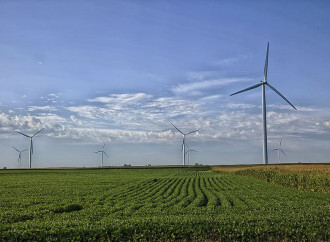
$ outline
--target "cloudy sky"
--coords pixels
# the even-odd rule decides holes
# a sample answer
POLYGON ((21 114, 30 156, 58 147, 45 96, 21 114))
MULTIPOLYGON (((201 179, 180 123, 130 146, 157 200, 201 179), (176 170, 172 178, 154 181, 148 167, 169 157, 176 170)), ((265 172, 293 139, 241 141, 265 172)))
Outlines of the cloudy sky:
MULTIPOLYGON (((28 148, 28 139, 14 132, 19 131, 30 135, 45 127, 34 139, 33 167, 100 166, 100 155, 94 153, 106 142, 105 150, 111 158, 105 160, 105 165, 181 164, 181 150, 182 136, 171 126, 171 122, 184 132, 199 129, 198 133, 188 136, 187 141, 190 148, 199 151, 190 154, 190 163, 217 164, 233 164, 262 163, 261 88, 230 97, 231 93, 258 83, 262 79, 267 43, 270 42, 268 81, 290 100, 299 110, 294 110, 273 91, 267 90, 268 143, 270 163, 278 163, 277 154, 274 150, 282 138, 282 147, 287 156, 282 158, 282 162, 329 162, 330 152, 330 47, 330 3, 325 1, 92 1, 4 1, 0 3, 0 167, 18 167, 17 159, 18 155, 11 145, 21 150, 28 148)), ((28 167, 28 152, 22 154, 22 167, 28 167)))

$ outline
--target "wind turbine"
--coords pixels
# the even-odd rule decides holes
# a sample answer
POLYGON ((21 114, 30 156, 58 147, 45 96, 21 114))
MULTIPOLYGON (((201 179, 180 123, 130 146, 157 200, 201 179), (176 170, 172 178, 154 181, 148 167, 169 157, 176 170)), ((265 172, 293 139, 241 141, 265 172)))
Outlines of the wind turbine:
POLYGON ((13 146, 11 147, 16 150, 19 154, 18 159, 19 167, 21 167, 21 153, 27 150, 29 149, 27 149, 21 150, 21 151, 16 148, 13 146))
POLYGON ((105 144, 104 144, 102 148, 103 149, 95 152, 93 153, 103 153, 101 154, 102 160, 101 166, 103 167, 103 163, 104 157, 105 154, 109 159, 109 157, 104 150, 105 144))
POLYGON ((189 166, 190 158, 190 152, 197 152, 197 150, 190 149, 189 147, 188 147, 186 152, 188 164, 189 166))
POLYGON ((199 130, 195 130, 187 133, 184 133, 180 130, 173 124, 172 124, 176 130, 180 132, 183 136, 182 151, 183 161, 183 165, 185 165, 185 161, 186 149, 186 144, 185 142, 186 136, 190 134, 198 131, 199 130))
POLYGON ((272 151, 278 151, 278 161, 280 164, 280 152, 281 152, 286 156, 285 152, 281 149, 282 139, 281 140, 279 144, 278 148, 277 148, 272 151))
POLYGON ((264 164, 268 164, 268 160, 267 141, 267 134, 266 113, 266 106, 265 87, 266 85, 279 95, 281 97, 296 110, 297 110, 282 94, 267 82, 268 59, 269 49, 269 43, 268 41, 267 47, 267 51, 265 63, 264 72, 264 80, 257 84, 242 90, 234 93, 229 96, 231 96, 250 90, 256 88, 260 86, 262 86, 262 108, 263 128, 263 158, 264 164))
POLYGON ((39 133, 45 129, 46 128, 44 128, 40 130, 31 136, 25 134, 17 131, 16 132, 26 137, 30 138, 29 156, 29 168, 31 169, 32 156, 33 152, 33 140, 32 140, 34 136, 35 136, 39 133))

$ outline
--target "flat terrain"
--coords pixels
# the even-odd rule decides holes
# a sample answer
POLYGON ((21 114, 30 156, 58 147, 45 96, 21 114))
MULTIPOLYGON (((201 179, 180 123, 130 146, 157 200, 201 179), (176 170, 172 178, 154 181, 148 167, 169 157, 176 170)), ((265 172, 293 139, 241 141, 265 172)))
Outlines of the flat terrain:
POLYGON ((313 172, 330 173, 330 163, 326 164, 327 163, 317 164, 309 164, 299 163, 297 164, 280 164, 260 165, 224 165, 212 166, 212 170, 223 171, 234 171, 250 169, 260 169, 264 170, 273 169, 280 169, 290 171, 308 172, 312 171, 313 172))
POLYGON ((246 174, 240 175, 233 172, 214 172, 208 167, 188 168, 107 169, 35 170, 0 170, 0 177, 0 237, 4 240, 111 240, 119 241, 136 240, 282 240, 329 240, 330 236, 328 228, 330 221, 330 198, 329 193, 290 188, 257 179, 246 174))
POLYGON ((258 165, 224 166, 212 166, 213 171, 221 172, 223 171, 230 172, 237 175, 248 176, 252 177, 272 183, 282 185, 288 187, 292 187, 301 190, 316 192, 323 192, 330 193, 330 164, 279 164, 275 165, 258 165))

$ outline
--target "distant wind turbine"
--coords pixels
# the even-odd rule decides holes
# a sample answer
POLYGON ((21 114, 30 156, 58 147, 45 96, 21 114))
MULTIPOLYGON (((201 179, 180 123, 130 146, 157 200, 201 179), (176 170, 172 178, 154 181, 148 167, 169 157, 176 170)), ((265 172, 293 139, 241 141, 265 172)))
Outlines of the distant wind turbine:
POLYGON ((268 160, 267 141, 267 134, 266 113, 266 104, 265 89, 265 85, 266 85, 279 95, 281 97, 296 110, 297 110, 282 94, 267 82, 268 59, 269 49, 269 43, 268 41, 267 47, 267 51, 265 63, 264 72, 264 81, 260 81, 260 83, 234 93, 229 96, 231 96, 250 90, 256 88, 260 86, 262 86, 262 107, 263 127, 263 158, 264 164, 268 164, 268 160))
POLYGON ((102 161, 101 166, 103 167, 104 154, 105 155, 109 158, 109 157, 104 150, 105 146, 105 143, 102 148, 103 149, 95 152, 93 153, 101 153, 102 161))
POLYGON ((16 132, 26 137, 30 138, 29 156, 29 168, 31 169, 32 158, 33 150, 33 140, 32 140, 34 136, 35 136, 39 133, 45 129, 46 128, 44 128, 40 130, 31 136, 25 134, 17 131, 16 132))
POLYGON ((180 132, 183 136, 182 151, 183 161, 183 165, 185 165, 186 149, 186 141, 185 143, 186 136, 190 134, 198 131, 199 130, 195 130, 187 133, 184 133, 180 130, 173 124, 172 124, 176 130, 180 132))
POLYGON ((19 167, 21 167, 21 153, 28 150, 28 149, 21 150, 21 151, 16 148, 13 146, 11 147, 16 150, 19 154, 18 159, 19 167))
POLYGON ((281 149, 282 139, 281 140, 279 144, 278 148, 277 148, 272 151, 277 151, 278 153, 278 161, 280 164, 281 159, 280 161, 280 152, 281 152, 286 156, 285 152, 281 149))
POLYGON ((191 149, 188 147, 186 152, 187 158, 187 162, 189 166, 190 160, 190 152, 199 152, 196 150, 191 149))

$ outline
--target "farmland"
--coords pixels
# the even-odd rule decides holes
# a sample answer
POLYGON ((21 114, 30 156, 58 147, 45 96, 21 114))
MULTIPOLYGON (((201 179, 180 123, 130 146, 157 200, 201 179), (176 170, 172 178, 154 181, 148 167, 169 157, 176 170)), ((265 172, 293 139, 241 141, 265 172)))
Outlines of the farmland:
POLYGON ((295 240, 329 240, 330 198, 328 192, 307 191, 282 186, 231 172, 214 172, 208 167, 188 168, 144 168, 111 169, 35 170, 0 170, 0 222, 0 237, 5 240, 113 240, 117 241, 138 240, 278 240, 284 239, 295 240))
POLYGON ((262 166, 258 165, 248 166, 215 166, 211 168, 215 171, 228 171, 233 172, 238 175, 249 176, 257 178, 268 182, 277 184, 302 190, 310 191, 315 192, 330 192, 330 164, 280 164, 276 165, 272 165, 262 166))

